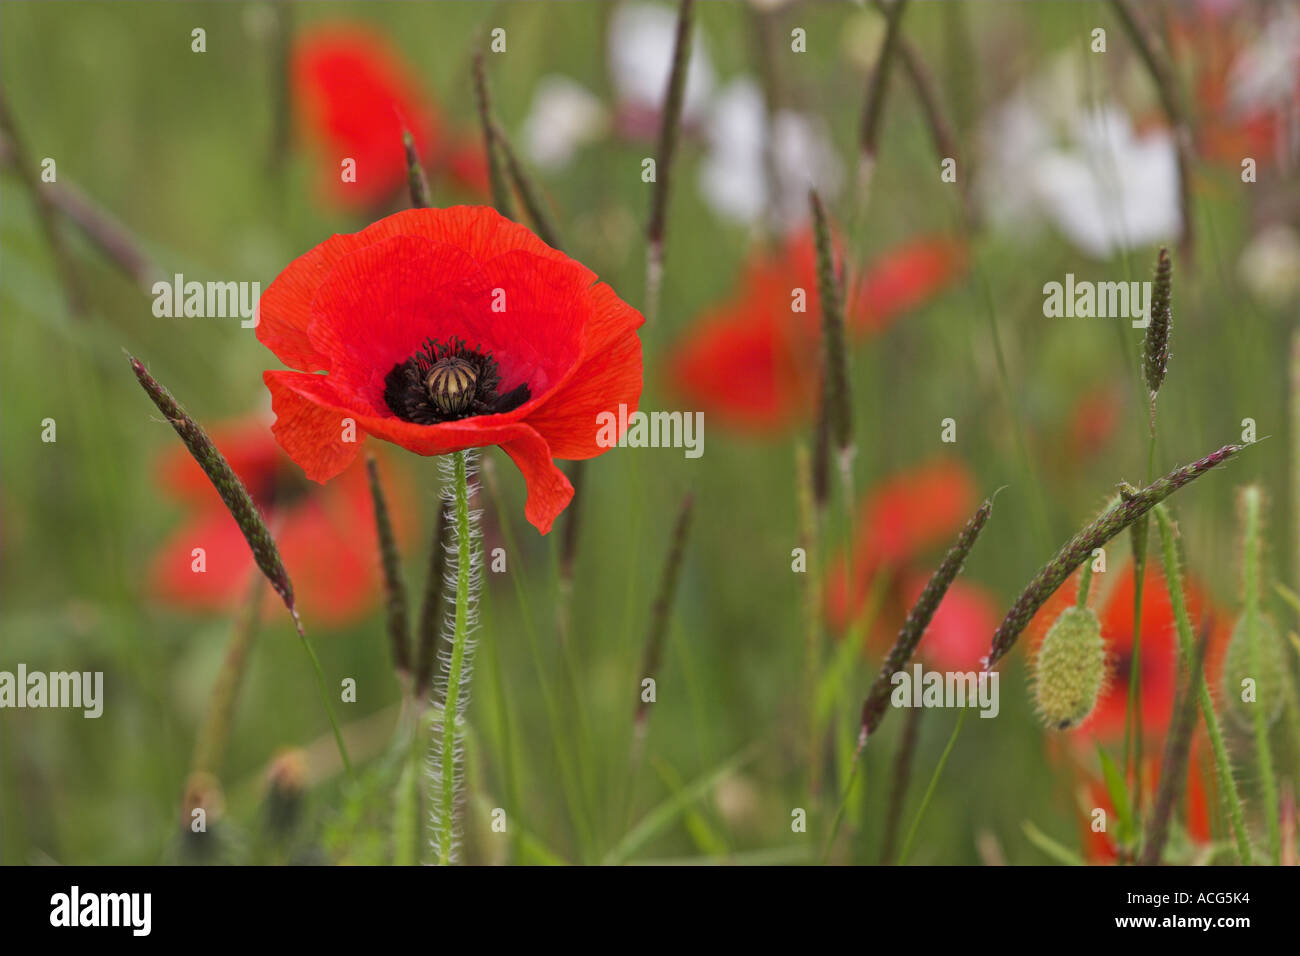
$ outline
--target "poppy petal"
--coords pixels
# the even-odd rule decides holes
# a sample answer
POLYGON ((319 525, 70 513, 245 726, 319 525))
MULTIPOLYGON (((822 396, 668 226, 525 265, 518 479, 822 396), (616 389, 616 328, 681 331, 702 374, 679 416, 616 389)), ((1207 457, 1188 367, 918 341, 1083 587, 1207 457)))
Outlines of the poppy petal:
POLYGON ((526 429, 517 439, 500 444, 502 448, 520 470, 528 487, 525 517, 542 534, 548 534, 555 519, 567 506, 574 493, 572 485, 564 474, 554 463, 551 450, 544 439, 531 429, 526 429))
POLYGON ((276 415, 273 431, 282 448, 304 471, 311 480, 323 483, 341 472, 355 459, 363 436, 358 433, 355 441, 344 441, 348 411, 312 401, 310 383, 322 380, 320 376, 297 372, 265 371, 262 376, 272 396, 272 408, 276 415))
POLYGON ((595 311, 587 327, 583 348, 584 360, 567 380, 541 407, 528 415, 528 422, 545 437, 555 458, 586 459, 600 454, 607 449, 597 443, 599 415, 607 411, 619 419, 619 405, 626 406, 628 415, 637 410, 642 389, 642 353, 640 340, 634 332, 645 322, 641 313, 621 301, 607 285, 599 284, 589 291, 595 311))

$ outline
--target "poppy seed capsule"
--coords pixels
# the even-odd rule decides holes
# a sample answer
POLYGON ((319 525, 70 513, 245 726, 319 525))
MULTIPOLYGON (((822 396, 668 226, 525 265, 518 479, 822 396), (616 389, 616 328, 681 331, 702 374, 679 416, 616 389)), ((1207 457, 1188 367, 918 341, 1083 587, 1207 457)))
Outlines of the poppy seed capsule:
POLYGON ((1076 727, 1092 713, 1104 683, 1106 674, 1106 652, 1098 618, 1090 608, 1069 607, 1061 614, 1049 630, 1040 647, 1034 665, 1034 680, 1037 706, 1044 723, 1053 729, 1064 730, 1076 727))
POLYGON ((431 401, 442 414, 451 417, 460 416, 469 410, 476 394, 477 371, 471 363, 458 356, 447 356, 434 364, 426 376, 425 383, 431 401))
POLYGON ((1251 728, 1254 715, 1252 708, 1263 707, 1266 723, 1270 725, 1278 718, 1283 702, 1286 663, 1278 627, 1271 616, 1260 613, 1258 633, 1259 673, 1252 668, 1246 629, 1246 615, 1242 614, 1238 619, 1228 644, 1223 664, 1223 692, 1227 710, 1245 728, 1251 728), (1251 685, 1243 684, 1248 679, 1254 679, 1251 685), (1253 694, 1253 700, 1247 691, 1249 687, 1253 694))

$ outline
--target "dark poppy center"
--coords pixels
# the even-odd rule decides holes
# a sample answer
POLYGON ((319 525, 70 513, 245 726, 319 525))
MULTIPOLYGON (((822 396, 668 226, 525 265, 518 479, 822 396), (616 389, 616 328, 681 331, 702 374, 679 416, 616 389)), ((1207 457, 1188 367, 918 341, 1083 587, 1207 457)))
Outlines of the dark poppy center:
POLYGON ((276 467, 261 475, 255 480, 247 484, 255 503, 266 510, 290 508, 295 505, 309 494, 311 484, 297 467, 276 467))
POLYGON ((508 412, 526 402, 530 396, 528 384, 524 383, 504 393, 499 393, 500 379, 497 363, 490 353, 477 346, 471 349, 463 339, 452 337, 445 343, 430 338, 411 357, 393 367, 385 378, 384 399, 391 411, 402 420, 420 424, 434 424, 481 415, 508 412))

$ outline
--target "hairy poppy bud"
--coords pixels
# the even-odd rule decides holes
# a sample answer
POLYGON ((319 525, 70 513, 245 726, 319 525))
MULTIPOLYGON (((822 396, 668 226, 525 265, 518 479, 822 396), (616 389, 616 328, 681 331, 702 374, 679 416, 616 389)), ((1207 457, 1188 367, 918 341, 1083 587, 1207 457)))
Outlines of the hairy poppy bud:
POLYGON ((1044 723, 1053 729, 1064 730, 1077 726, 1090 715, 1097 701, 1106 678, 1106 652, 1099 621, 1094 612, 1088 608, 1070 607, 1065 610, 1051 627, 1043 641, 1034 664, 1034 680, 1037 706, 1044 723))
POLYGON ((1286 665, 1279 631, 1272 617, 1264 614, 1259 615, 1258 641, 1259 667, 1258 673, 1252 668, 1245 614, 1241 614, 1231 636, 1224 659, 1223 692, 1227 709, 1244 728, 1250 728, 1253 717, 1252 707, 1263 707, 1266 722, 1271 725, 1279 716, 1285 691, 1286 665), (1248 679, 1253 682, 1248 685, 1244 683, 1248 679))

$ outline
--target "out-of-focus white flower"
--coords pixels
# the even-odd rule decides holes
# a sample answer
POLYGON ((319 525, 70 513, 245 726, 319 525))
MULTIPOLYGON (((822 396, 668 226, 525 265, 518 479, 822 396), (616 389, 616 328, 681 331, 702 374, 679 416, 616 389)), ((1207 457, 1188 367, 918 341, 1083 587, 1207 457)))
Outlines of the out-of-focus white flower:
POLYGON ((607 120, 606 111, 598 97, 574 80, 560 75, 548 75, 539 80, 523 129, 524 148, 534 163, 543 168, 556 169, 568 164, 577 150, 601 135, 607 120))
POLYGON ((779 195, 773 199, 778 214, 788 230, 807 220, 809 212, 807 191, 815 187, 824 199, 830 199, 839 193, 842 182, 842 169, 832 146, 828 129, 822 118, 780 109, 772 119, 772 145, 779 195))
POLYGON ((699 170, 699 186, 706 203, 719 214, 734 221, 751 224, 761 216, 767 200, 767 176, 763 153, 766 130, 764 98, 758 84, 748 79, 739 79, 725 87, 715 101, 707 129, 708 153, 699 170))
POLYGON ((714 102, 708 125, 708 153, 699 171, 699 186, 705 201, 721 216, 751 226, 769 211, 782 229, 791 230, 804 222, 808 214, 807 188, 814 186, 827 198, 834 196, 842 184, 842 169, 834 153, 825 124, 799 113, 784 110, 776 112, 769 127, 763 95, 757 81, 743 76, 726 85, 714 102), (771 157, 764 156, 770 139, 771 157))
POLYGON ((1171 133, 1159 130, 1137 139, 1127 115, 1110 105, 1086 113, 1076 121, 1070 148, 1046 150, 1036 158, 1030 184, 1048 220, 1076 247, 1097 258, 1105 258, 1117 251, 1175 238, 1181 231, 1176 144, 1171 133))
POLYGON ((1229 104, 1242 115, 1264 110, 1284 108, 1293 102, 1300 82, 1300 13, 1293 7, 1284 10, 1271 18, 1256 40, 1235 59, 1228 78, 1229 104))
POLYGON ((1300 239, 1295 230, 1285 225, 1277 224, 1265 228, 1253 237, 1241 254, 1238 264, 1238 274, 1251 293, 1262 301, 1273 307, 1285 305, 1300 293, 1300 239))
POLYGON ((1110 103, 1080 112, 1065 107, 1080 101, 1077 72, 1063 60, 1012 95, 993 115, 981 134, 982 163, 976 193, 991 225, 1031 233, 1042 223, 1049 223, 1079 250, 1100 259, 1119 250, 1175 238, 1181 231, 1176 143, 1171 132, 1160 130, 1137 136, 1126 112, 1110 103))
MULTIPOLYGON (((609 65, 616 94, 622 106, 638 112, 658 113, 664 98, 671 69, 676 30, 677 12, 672 8, 653 3, 631 2, 620 5, 612 15, 607 42, 609 65)), ((687 69, 683 105, 683 121, 689 123, 703 116, 714 87, 714 73, 702 32, 697 28, 694 33, 687 69)))

